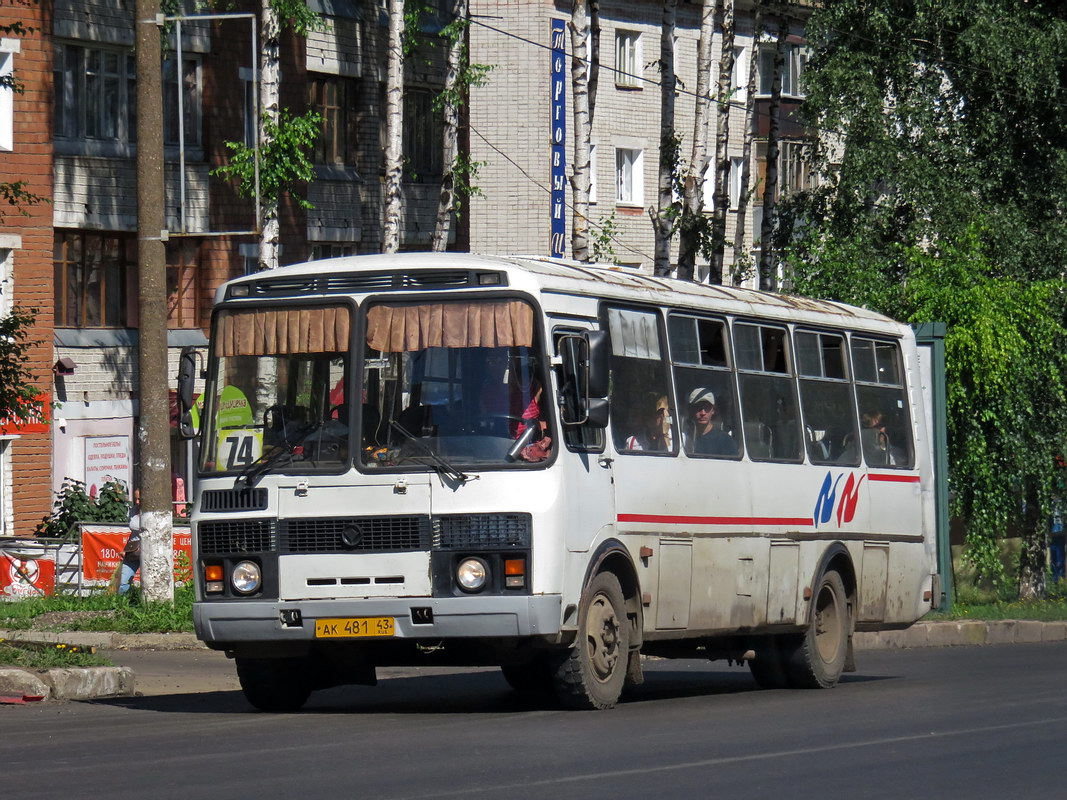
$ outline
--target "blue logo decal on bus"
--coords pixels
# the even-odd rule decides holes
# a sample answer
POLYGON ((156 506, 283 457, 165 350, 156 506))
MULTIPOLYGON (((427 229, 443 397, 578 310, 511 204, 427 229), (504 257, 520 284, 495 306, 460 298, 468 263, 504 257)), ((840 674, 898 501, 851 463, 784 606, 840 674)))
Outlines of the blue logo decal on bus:
POLYGON ((849 473, 841 494, 840 501, 838 501, 837 494, 838 487, 845 474, 839 474, 835 480, 829 470, 825 477, 816 502, 813 515, 813 524, 817 528, 822 524, 828 523, 834 515, 834 509, 836 504, 836 520, 838 525, 850 523, 854 517, 859 498, 859 489, 865 476, 860 476, 858 481, 854 473, 849 473))
POLYGON ((816 529, 821 524, 825 524, 831 519, 835 503, 837 486, 842 476, 838 476, 837 481, 833 481, 829 470, 826 475, 821 489, 815 505, 813 519, 816 529))

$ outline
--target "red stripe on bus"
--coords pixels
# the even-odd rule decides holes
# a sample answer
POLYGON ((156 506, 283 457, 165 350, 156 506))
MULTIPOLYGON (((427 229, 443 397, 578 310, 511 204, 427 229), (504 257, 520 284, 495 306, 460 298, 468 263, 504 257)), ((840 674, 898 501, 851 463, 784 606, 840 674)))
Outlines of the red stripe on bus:
POLYGON ((656 515, 632 514, 619 514, 617 518, 618 522, 677 524, 719 525, 756 525, 779 526, 813 526, 812 517, 804 518, 740 517, 707 517, 656 515))
POLYGON ((922 478, 918 475, 882 474, 868 473, 868 480, 873 481, 890 482, 919 483, 922 478))

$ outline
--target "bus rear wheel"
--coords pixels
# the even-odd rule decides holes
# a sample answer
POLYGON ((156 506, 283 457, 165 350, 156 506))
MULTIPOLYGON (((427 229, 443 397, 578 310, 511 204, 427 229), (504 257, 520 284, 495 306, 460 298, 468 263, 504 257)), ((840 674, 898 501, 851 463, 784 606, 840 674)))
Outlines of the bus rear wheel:
POLYGON ((618 579, 611 573, 601 572, 592 579, 584 591, 579 614, 578 635, 573 647, 563 656, 553 674, 553 684, 560 702, 569 709, 605 709, 613 707, 617 702, 625 683, 629 660, 630 628, 623 595, 618 579))
POLYGON ((780 636, 772 635, 766 635, 758 638, 755 644, 755 659, 748 662, 751 673, 757 684, 764 689, 781 689, 789 686, 789 678, 781 647, 779 643, 780 636))
POLYGON ((312 680, 309 661, 303 658, 268 659, 238 658, 236 660, 237 675, 245 697, 252 706, 265 712, 291 712, 299 710, 306 702, 312 692, 312 680))
POLYGON ((837 684, 844 669, 848 648, 851 625, 849 602, 843 581, 839 573, 833 570, 829 570, 823 574, 814 595, 811 625, 792 649, 785 653, 785 665, 791 684, 799 688, 831 688, 837 684))

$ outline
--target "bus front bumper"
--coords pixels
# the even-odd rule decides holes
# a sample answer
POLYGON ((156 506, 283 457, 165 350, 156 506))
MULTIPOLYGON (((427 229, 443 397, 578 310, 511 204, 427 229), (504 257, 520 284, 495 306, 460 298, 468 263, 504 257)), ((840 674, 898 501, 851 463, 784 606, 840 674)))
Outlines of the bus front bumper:
POLYGON ((394 639, 496 638, 557 635, 561 629, 561 598, 558 594, 513 597, 385 598, 293 601, 215 601, 194 603, 193 613, 196 635, 208 645, 247 642, 298 642, 316 639, 316 619, 374 618, 389 617, 394 619, 394 639))

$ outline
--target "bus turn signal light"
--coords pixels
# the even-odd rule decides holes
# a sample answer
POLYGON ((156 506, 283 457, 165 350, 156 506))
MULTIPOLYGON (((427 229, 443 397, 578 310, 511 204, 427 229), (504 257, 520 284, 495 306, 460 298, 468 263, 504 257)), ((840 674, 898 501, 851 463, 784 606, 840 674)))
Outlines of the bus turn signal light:
POLYGON ((204 571, 205 585, 205 593, 222 593, 224 586, 223 581, 224 573, 222 565, 215 564, 205 565, 204 571))
POLYGON ((523 588, 525 585, 525 559, 519 558, 505 560, 505 582, 506 588, 523 588))

